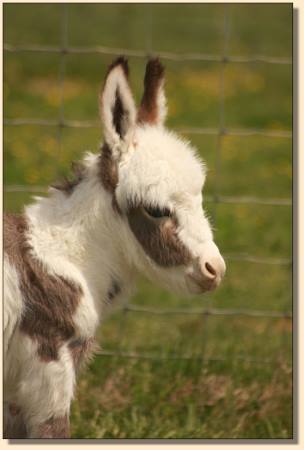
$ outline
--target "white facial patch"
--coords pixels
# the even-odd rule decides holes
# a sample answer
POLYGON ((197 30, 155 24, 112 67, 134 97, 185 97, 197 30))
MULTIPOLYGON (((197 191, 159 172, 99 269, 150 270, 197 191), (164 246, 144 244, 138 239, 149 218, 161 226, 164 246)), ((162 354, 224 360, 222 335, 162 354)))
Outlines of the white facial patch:
POLYGON ((161 206, 173 207, 175 200, 181 202, 182 198, 188 196, 192 197, 197 195, 201 192, 205 177, 205 166, 196 155, 194 149, 187 143, 183 141, 174 134, 163 129, 147 126, 136 128, 135 138, 138 144, 126 158, 119 165, 119 182, 116 190, 116 194, 118 202, 123 209, 129 200, 149 202, 153 204, 157 203, 161 206))

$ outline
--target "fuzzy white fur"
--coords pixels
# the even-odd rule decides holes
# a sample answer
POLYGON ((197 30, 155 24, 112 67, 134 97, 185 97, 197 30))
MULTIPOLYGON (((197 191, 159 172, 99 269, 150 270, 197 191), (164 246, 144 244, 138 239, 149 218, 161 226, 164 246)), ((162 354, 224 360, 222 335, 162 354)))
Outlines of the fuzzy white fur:
POLYGON ((4 269, 5 289, 6 297, 7 301, 4 302, 3 313, 4 311, 3 331, 3 335, 4 343, 3 347, 4 357, 6 359, 8 353, 8 349, 15 329, 20 320, 22 315, 23 307, 22 295, 20 291, 18 274, 15 268, 10 264, 6 255, 4 257, 4 269))
MULTIPOLYGON (((132 95, 122 70, 118 65, 108 76, 102 96, 101 114, 105 129, 105 139, 118 158, 118 185, 116 191, 116 201, 124 214, 129 200, 144 201, 166 207, 176 214, 179 223, 178 236, 193 255, 193 261, 186 267, 163 268, 154 263, 139 244, 130 229, 125 214, 120 215, 112 208, 112 195, 103 188, 98 172, 98 156, 90 153, 84 157, 85 177, 70 196, 51 188, 48 197, 36 199, 36 203, 25 208, 25 212, 30 228, 29 241, 35 256, 42 260, 49 273, 60 275, 81 285, 84 294, 74 318, 79 338, 94 336, 97 326, 107 310, 107 294, 113 280, 117 280, 122 289, 116 301, 126 301, 133 291, 137 274, 141 272, 151 280, 169 289, 189 294, 197 291, 197 287, 186 276, 197 271, 197 260, 204 262, 211 258, 222 258, 214 242, 210 225, 202 209, 202 192, 206 171, 204 164, 199 160, 190 144, 162 127, 165 113, 164 89, 160 89, 159 108, 159 121, 157 126, 135 125, 135 107, 132 95), (129 118, 125 122, 125 136, 121 140, 112 123, 112 112, 117 87, 129 118)), ((23 311, 22 297, 18 285, 18 275, 15 269, 5 260, 5 308, 4 312, 5 350, 5 397, 7 402, 16 401, 23 409, 31 437, 37 436, 37 426, 52 416, 60 416, 69 412, 75 378, 72 361, 66 346, 61 347, 59 361, 47 363, 39 361, 33 341, 20 333, 16 327, 23 311)))

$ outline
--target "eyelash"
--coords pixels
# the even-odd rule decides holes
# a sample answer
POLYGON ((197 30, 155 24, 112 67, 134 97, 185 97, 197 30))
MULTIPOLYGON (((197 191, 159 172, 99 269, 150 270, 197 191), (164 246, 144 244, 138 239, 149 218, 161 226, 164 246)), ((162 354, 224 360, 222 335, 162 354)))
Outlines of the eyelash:
POLYGON ((144 208, 148 215, 154 218, 158 218, 169 217, 171 216, 171 214, 168 208, 150 207, 144 207, 144 208))

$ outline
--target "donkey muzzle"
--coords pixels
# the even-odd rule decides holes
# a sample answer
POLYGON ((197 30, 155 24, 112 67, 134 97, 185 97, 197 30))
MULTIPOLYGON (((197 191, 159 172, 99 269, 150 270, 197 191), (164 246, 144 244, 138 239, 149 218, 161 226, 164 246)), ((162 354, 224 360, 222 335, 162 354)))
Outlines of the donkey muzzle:
POLYGON ((218 287, 221 281, 225 274, 226 270, 226 266, 224 260, 219 251, 216 245, 212 242, 208 243, 204 247, 204 251, 201 256, 197 257, 193 262, 190 269, 187 273, 188 283, 196 285, 196 288, 192 289, 196 292, 204 292, 213 290, 218 287))

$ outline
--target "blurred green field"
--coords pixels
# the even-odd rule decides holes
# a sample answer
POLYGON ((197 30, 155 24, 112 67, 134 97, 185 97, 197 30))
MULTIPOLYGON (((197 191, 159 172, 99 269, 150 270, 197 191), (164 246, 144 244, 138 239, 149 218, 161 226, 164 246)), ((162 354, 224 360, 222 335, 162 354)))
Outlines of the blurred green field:
MULTIPOLYGON (((72 432, 74 438, 293 438, 292 407, 292 325, 290 319, 262 317, 185 315, 153 315, 118 311, 106 320, 100 330, 101 348, 159 355, 194 355, 192 360, 129 359, 117 356, 98 356, 81 376, 72 410, 72 432), (242 357, 255 360, 243 362, 242 357)), ((224 35, 225 5, 217 4, 68 4, 67 9, 68 24, 67 37, 69 46, 101 46, 158 52, 221 54, 225 46, 224 35)), ((97 94, 106 69, 113 57, 93 54, 4 53, 4 115, 5 119, 28 118, 57 120, 61 113, 66 120, 98 120, 97 94), (60 78, 64 70, 64 82, 61 91, 60 78)), ((215 193, 225 196, 292 199, 292 139, 260 136, 225 136, 221 138, 220 165, 216 174, 217 135, 184 134, 198 149, 208 166, 208 175, 204 193, 208 200, 215 193)), ((190 299, 170 294, 142 279, 132 304, 162 309, 211 307, 231 309, 291 311, 292 305, 292 273, 290 265, 263 264, 227 259, 227 276, 219 289, 211 295, 190 299)), ((71 160, 78 160, 85 150, 97 151, 103 135, 100 128, 59 128, 48 126, 4 126, 4 181, 6 185, 45 186, 69 172, 71 160)), ((224 126, 229 129, 292 130, 292 66, 261 63, 230 63, 224 65, 224 126)), ((257 258, 292 258, 292 207, 251 204, 216 204, 207 200, 205 207, 214 225, 216 241, 225 255, 251 255, 257 258)), ((181 62, 165 61, 169 112, 168 126, 173 128, 220 127, 220 73, 223 66, 217 62, 181 62)), ((231 4, 228 8, 227 51, 229 55, 292 57, 292 4, 231 4)), ((4 43, 12 45, 61 45, 63 4, 4 4, 4 43)), ((132 85, 136 99, 140 99, 145 63, 144 59, 132 57, 130 61, 132 85)), ((4 196, 5 210, 20 211, 33 195, 27 192, 6 192, 4 196)))

